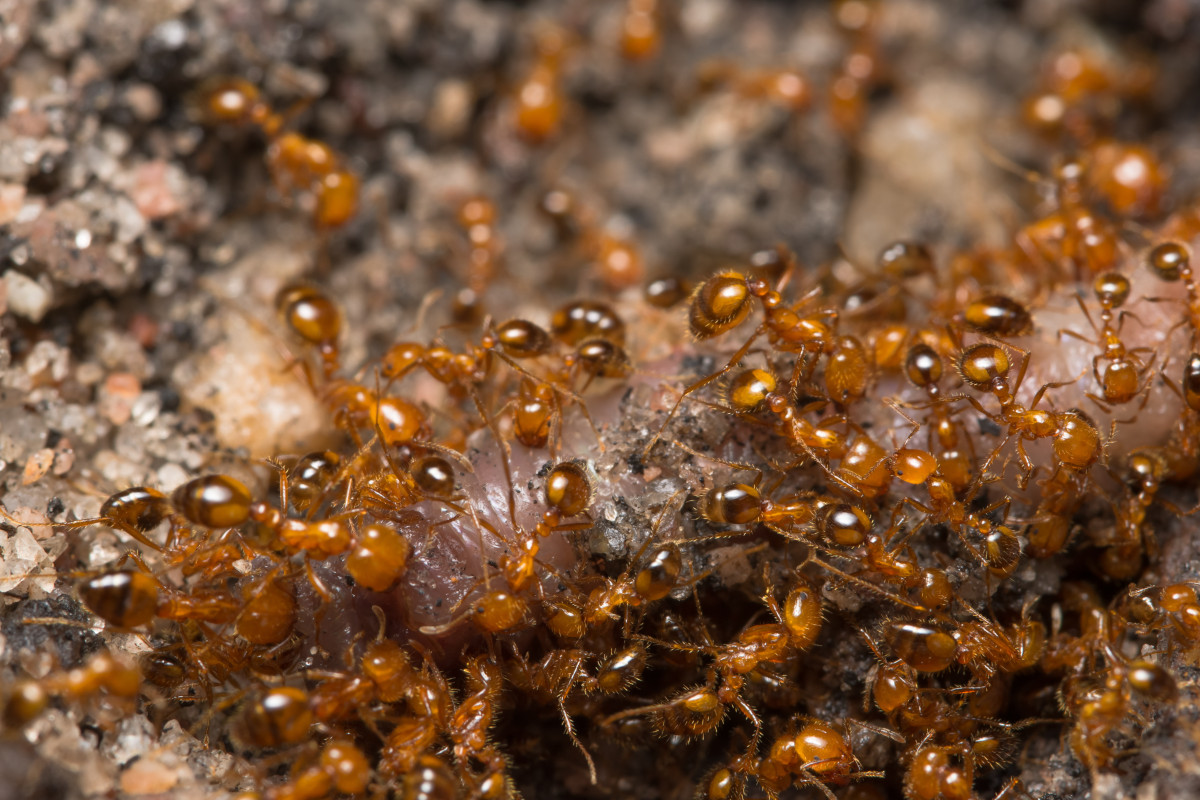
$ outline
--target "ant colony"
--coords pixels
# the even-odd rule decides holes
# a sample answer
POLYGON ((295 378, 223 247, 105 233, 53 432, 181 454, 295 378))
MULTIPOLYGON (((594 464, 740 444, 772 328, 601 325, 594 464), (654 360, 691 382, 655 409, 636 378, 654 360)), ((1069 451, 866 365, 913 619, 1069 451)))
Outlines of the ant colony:
MULTIPOLYGON (((479 83, 466 151, 486 180, 442 192, 435 212, 411 201, 444 264, 408 260, 426 288, 388 340, 366 318, 363 294, 395 292, 387 265, 372 288, 351 288, 338 262, 380 236, 392 255, 419 242, 387 240, 391 197, 369 191, 370 158, 350 155, 354 133, 301 135, 308 107, 282 111, 269 82, 217 75, 191 85, 186 120, 215 151, 240 146, 237 169, 263 175, 265 213, 304 227, 314 268, 270 285, 276 307, 240 311, 269 338, 311 406, 321 444, 238 460, 222 454, 172 486, 102 486, 98 514, 52 523, 72 544, 44 591, 69 597, 98 644, 75 660, 9 658, 1 676, 4 730, 37 745, 53 724, 77 726, 102 743, 140 714, 152 740, 174 730, 224 766, 199 780, 213 796, 291 800, 343 797, 449 800, 531 797, 954 799, 1086 795, 1099 781, 1151 770, 1141 736, 1150 727, 1164 740, 1191 701, 1200 635, 1200 583, 1191 545, 1200 457, 1200 296, 1189 260, 1200 239, 1200 215, 1147 127, 1167 68, 1105 40, 1047 44, 1007 122, 1020 149, 968 134, 966 146, 1008 204, 1000 236, 915 221, 874 245, 837 226, 815 251, 763 226, 717 255, 696 255, 638 221, 616 182, 647 180, 627 167, 599 177, 571 167, 622 105, 661 101, 665 130, 620 132, 661 151, 698 146, 681 127, 703 112, 729 122, 702 145, 719 160, 723 137, 755 136, 844 153, 848 172, 889 170, 888 127, 872 121, 912 89, 907 3, 843 0, 790 17, 825 48, 765 62, 751 51, 691 53, 704 3, 614 0, 521 19, 498 73, 479 83), (98 567, 82 555, 101 534, 120 552, 98 567), (541 232, 537 249, 516 242, 527 225, 541 232)), ((395 150, 441 146, 408 132, 387 142, 395 150)), ((382 97, 344 92, 365 120, 382 97)), ((6 530, 27 524, 6 501, 6 530)))

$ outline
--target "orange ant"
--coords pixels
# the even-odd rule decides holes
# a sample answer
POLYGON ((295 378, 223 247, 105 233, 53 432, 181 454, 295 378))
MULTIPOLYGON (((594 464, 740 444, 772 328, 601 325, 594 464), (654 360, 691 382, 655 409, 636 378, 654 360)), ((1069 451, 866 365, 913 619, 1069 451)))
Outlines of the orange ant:
POLYGON ((1126 459, 1127 479, 1122 482, 1121 498, 1112 501, 1115 520, 1110 532, 1093 537, 1094 544, 1103 548, 1098 565, 1103 574, 1116 580, 1130 580, 1139 573, 1144 555, 1152 561, 1157 561, 1158 549, 1153 527, 1147 523, 1147 514, 1156 504, 1182 519, 1200 510, 1200 506, 1185 511, 1157 494, 1168 473, 1168 457, 1162 448, 1141 448, 1131 452, 1126 459))
MULTIPOLYGON (((1117 229, 1086 204, 1084 184, 1086 173, 1085 165, 1079 159, 1066 159, 1055 167, 1055 210, 1025 226, 1016 235, 1017 246, 1030 261, 1054 271, 1058 264, 1073 266, 1074 273, 1060 278, 1078 279, 1083 275, 1096 275, 1115 270, 1121 243, 1117 229)), ((1020 171, 1036 181, 1038 176, 1020 171)))
POLYGON ((461 319, 472 318, 487 288, 494 278, 500 262, 503 246, 496 223, 497 210, 494 203, 484 195, 466 198, 459 206, 456 215, 457 222, 465 233, 470 247, 467 258, 466 280, 455 296, 455 317, 461 319))
POLYGON ((274 111, 254 86, 241 79, 232 78, 215 81, 203 93, 202 107, 204 115, 212 122, 230 124, 248 124, 258 129, 268 142, 266 160, 277 190, 284 196, 296 190, 308 192, 314 200, 313 219, 318 228, 329 229, 344 226, 358 211, 359 179, 325 143, 284 129, 287 115, 281 115, 274 111))
POLYGON ((966 503, 958 500, 954 486, 941 474, 937 458, 927 451, 902 448, 891 458, 890 467, 897 478, 911 485, 925 484, 929 494, 929 506, 909 497, 903 497, 897 506, 893 516, 908 505, 923 514, 926 524, 945 524, 957 533, 964 544, 992 573, 1003 576, 1009 574, 1015 567, 1020 555, 1020 545, 1015 533, 1005 525, 994 524, 985 514, 1008 501, 1003 501, 981 512, 969 511, 966 503), (978 533, 983 539, 983 552, 967 537, 971 533, 978 533))
MULTIPOLYGON (((1113 325, 1114 310, 1121 307, 1129 297, 1130 287, 1128 279, 1118 273, 1112 272, 1097 276, 1093 285, 1094 292, 1101 305, 1100 326, 1097 326, 1081 297, 1076 298, 1082 311, 1099 337, 1099 341, 1094 342, 1069 329, 1059 331, 1059 336, 1070 336, 1101 347, 1103 351, 1092 358, 1093 374, 1102 391, 1103 397, 1088 392, 1088 397, 1107 412, 1110 406, 1128 403, 1141 393, 1143 398, 1140 408, 1145 406, 1150 388, 1149 380, 1142 380, 1154 363, 1153 349, 1143 347, 1128 350, 1120 338, 1120 325, 1113 325), (1138 353, 1151 353, 1149 360, 1144 362, 1138 353), (1107 362, 1104 372, 1099 371, 1101 362, 1107 362)), ((1125 317, 1125 312, 1121 312, 1121 322, 1125 317)))
POLYGON ((1190 249, 1183 244, 1172 240, 1154 246, 1147 255, 1147 264, 1156 277, 1166 282, 1182 281, 1186 297, 1185 304, 1186 318, 1185 323, 1191 326, 1193 333, 1193 348, 1200 335, 1200 295, 1197 291, 1194 275, 1190 265, 1190 249))
POLYGON ((987 459, 980 470, 980 478, 1007 443, 1015 438, 1022 471, 1017 484, 1024 489, 1036 468, 1024 448, 1024 440, 1053 438, 1053 450, 1056 461, 1075 471, 1084 472, 1100 459, 1103 452, 1103 440, 1097 427, 1082 411, 1074 410, 1059 413, 1039 410, 1036 407, 1047 390, 1069 384, 1074 381, 1046 383, 1037 390, 1028 408, 1018 402, 1016 396, 1024 379, 1029 362, 1030 352, 1013 347, 1023 354, 1015 384, 1010 385, 1007 378, 1010 368, 1009 358, 1004 348, 987 341, 967 347, 960 353, 957 362, 958 371, 964 382, 975 389, 991 393, 1000 403, 999 413, 990 412, 971 394, 959 394, 945 397, 933 402, 949 403, 965 400, 975 409, 997 423, 1008 426, 1008 434, 987 459))
POLYGON ((645 270, 643 254, 624 224, 608 225, 600 223, 601 211, 564 189, 558 188, 546 192, 539 207, 554 223, 562 239, 574 241, 580 256, 590 262, 604 287, 613 292, 618 292, 636 285, 642 280, 645 270))
POLYGON ((513 105, 513 122, 518 133, 531 143, 538 144, 554 138, 560 133, 568 100, 562 86, 563 63, 570 47, 569 37, 566 31, 552 25, 547 25, 535 34, 535 58, 532 66, 514 92, 513 105))
POLYGON ((3 708, 3 721, 6 726, 24 726, 39 717, 48 706, 53 697, 64 697, 74 701, 82 701, 97 697, 103 692, 125 703, 133 704, 141 688, 141 675, 137 667, 118 658, 105 649, 94 655, 82 666, 63 672, 51 674, 40 679, 21 679, 10 683, 6 690, 3 708))
POLYGON ((784 67, 757 69, 747 69, 729 61, 719 60, 702 65, 699 72, 699 82, 705 88, 720 84, 730 84, 738 95, 751 99, 763 98, 783 109, 798 114, 808 109, 812 102, 812 89, 809 81, 799 69, 784 67))
MULTIPOLYGON (((904 358, 904 371, 911 384, 926 392, 933 419, 925 421, 930 429, 930 452, 935 439, 938 445, 937 458, 939 471, 958 493, 964 491, 972 484, 972 471, 976 460, 973 440, 953 418, 953 414, 945 404, 936 402, 941 395, 940 381, 944 371, 944 363, 940 354, 927 343, 919 342, 910 347, 904 358)), ((888 403, 903 416, 907 416, 893 403, 888 403)))
POLYGON ((830 82, 827 101, 830 115, 836 130, 845 137, 854 137, 859 133, 866 118, 867 104, 871 91, 885 80, 885 69, 877 41, 876 26, 878 15, 877 3, 867 0, 844 0, 836 5, 834 15, 835 21, 851 38, 850 48, 830 82))
MULTIPOLYGON (((648 456, 683 401, 690 395, 727 374, 736 366, 760 337, 766 334, 773 348, 798 355, 793 378, 793 388, 811 373, 816 357, 831 351, 835 341, 833 329, 820 319, 824 316, 836 320, 837 311, 829 308, 808 317, 801 316, 797 311, 811 297, 812 293, 793 308, 785 305, 779 292, 771 289, 766 281, 734 271, 726 271, 709 278, 694 292, 689 313, 689 327, 692 335, 701 340, 724 334, 741 324, 749 314, 752 301, 758 299, 764 311, 764 321, 721 369, 686 388, 671 409, 663 423, 644 449, 644 456, 648 456)), ((770 408, 782 417, 787 416, 784 407, 789 405, 786 396, 777 395, 770 408)), ((791 254, 780 253, 786 264, 785 276, 794 267, 791 254)), ((805 424, 797 415, 793 424, 805 424)))
POLYGON ((863 771, 854 751, 849 732, 849 724, 902 742, 904 738, 891 731, 850 718, 845 719, 841 728, 818 718, 803 717, 797 729, 786 732, 772 743, 767 756, 759 762, 755 776, 764 789, 773 795, 792 786, 816 786, 828 800, 834 800, 835 796, 828 785, 843 786, 855 780, 884 777, 883 771, 863 771))
POLYGON ((658 0, 627 0, 625 9, 621 19, 620 48, 622 56, 628 60, 637 62, 650 60, 656 56, 662 47, 661 12, 658 0))

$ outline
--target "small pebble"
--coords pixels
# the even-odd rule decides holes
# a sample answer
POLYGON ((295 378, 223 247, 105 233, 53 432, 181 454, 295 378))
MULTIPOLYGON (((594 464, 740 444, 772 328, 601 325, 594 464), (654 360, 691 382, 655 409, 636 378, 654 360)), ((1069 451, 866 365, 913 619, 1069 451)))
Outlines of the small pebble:
POLYGON ((53 450, 44 448, 35 452, 26 462, 22 478, 22 485, 27 486, 37 482, 48 472, 54 462, 55 454, 53 450))
POLYGON ((7 293, 7 309, 19 316, 33 323, 40 322, 51 307, 52 293, 35 280, 15 270, 9 270, 3 275, 7 293))

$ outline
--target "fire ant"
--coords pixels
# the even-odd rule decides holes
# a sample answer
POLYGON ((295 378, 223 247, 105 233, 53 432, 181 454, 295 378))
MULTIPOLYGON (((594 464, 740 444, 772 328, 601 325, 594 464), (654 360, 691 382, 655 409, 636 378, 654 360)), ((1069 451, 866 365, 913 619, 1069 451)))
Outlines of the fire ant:
MULTIPOLYGON (((919 342, 910 347, 904 358, 904 373, 913 385, 925 391, 929 399, 929 407, 932 418, 924 423, 930 428, 930 453, 936 438, 938 447, 936 456, 940 473, 949 482, 956 492, 964 492, 972 483, 972 472, 976 460, 973 440, 954 419, 952 413, 945 404, 936 402, 941 395, 940 381, 944 371, 944 363, 940 354, 927 343, 919 342)), ((893 403, 888 403, 903 416, 907 416, 893 403)))
POLYGON ((230 78, 214 81, 202 93, 202 113, 211 123, 249 125, 258 129, 268 143, 266 161, 277 190, 286 196, 296 191, 308 192, 314 202, 312 216, 314 224, 321 230, 341 227, 354 217, 358 209, 359 180, 327 144, 284 129, 287 116, 274 111, 252 84, 240 79, 230 78))
POLYGON ((980 512, 970 511, 966 503, 958 500, 954 486, 940 472, 937 458, 927 451, 903 448, 891 458, 890 467, 898 479, 911 485, 925 485, 929 494, 929 506, 904 496, 896 507, 896 514, 908 505, 923 514, 926 524, 946 524, 959 536, 965 546, 994 574, 1002 576, 1009 574, 1016 565, 1020 555, 1020 545, 1015 533, 1005 525, 993 523, 985 514, 1007 501, 980 512), (969 537, 976 532, 983 540, 983 551, 969 537))
POLYGON ((886 80, 885 69, 879 49, 876 28, 878 16, 878 4, 869 0, 844 0, 835 6, 834 20, 851 38, 850 48, 830 83, 827 102, 831 119, 836 130, 847 138, 855 137, 863 126, 867 111, 867 104, 871 91, 886 80))
POLYGON ((235 528, 248 520, 251 500, 250 492, 242 482, 228 475, 209 475, 194 479, 178 487, 169 498, 158 490, 148 487, 133 487, 114 493, 102 503, 99 516, 56 525, 69 531, 102 523, 117 529, 154 551, 164 551, 182 561, 185 550, 179 538, 180 526, 174 521, 180 517, 188 523, 209 530, 235 528), (166 520, 173 520, 166 544, 160 545, 149 538, 148 534, 166 520))
POLYGON ((808 109, 812 102, 812 89, 809 81, 799 69, 785 67, 758 69, 748 69, 730 61, 719 60, 707 63, 700 68, 699 81, 703 87, 711 87, 722 84, 729 84, 738 95, 751 99, 762 98, 789 112, 799 113, 808 109))
MULTIPOLYGON (((812 371, 813 359, 832 350, 835 338, 832 328, 820 319, 824 315, 836 320, 837 312, 831 309, 805 318, 798 311, 804 300, 795 308, 785 305, 778 291, 770 289, 766 281, 734 271, 726 271, 709 278, 694 293, 689 311, 689 328, 693 336, 702 340, 723 334, 740 325, 749 314, 753 300, 757 299, 763 307, 764 321, 721 369, 686 388, 671 409, 663 423, 644 449, 644 456, 648 456, 685 398, 732 371, 760 337, 766 334, 772 346, 779 351, 798 354, 792 388, 812 371)), ((783 408, 789 405, 786 397, 774 394, 773 385, 769 392, 776 401, 772 405, 772 411, 778 405, 780 417, 786 416, 783 408)), ((788 272, 792 268, 790 253, 785 259, 788 272)), ((796 418, 794 424, 807 424, 803 419, 796 418)))
POLYGON ((23 679, 11 683, 7 689, 2 713, 4 724, 10 727, 20 727, 28 724, 41 715, 55 696, 79 702, 99 697, 102 692, 124 703, 132 704, 139 694, 142 684, 140 672, 135 665, 127 663, 105 649, 95 654, 82 666, 63 672, 53 673, 39 680, 23 679))
POLYGON ((883 771, 863 771, 854 751, 848 728, 850 724, 894 739, 898 734, 847 717, 841 728, 818 718, 806 717, 800 720, 799 727, 783 734, 772 743, 766 757, 759 761, 755 775, 760 784, 770 793, 782 792, 790 786, 815 786, 830 800, 835 797, 828 785, 843 786, 853 781, 869 778, 883 778, 883 771))
POLYGON ((1056 201, 1057 209, 1021 229, 1016 238, 1017 246, 1034 263, 1053 269, 1062 263, 1074 267, 1074 274, 1064 278, 1076 279, 1083 275, 1096 275, 1114 271, 1120 252, 1120 238, 1116 228, 1087 205, 1084 184, 1087 169, 1081 160, 1067 158, 1055 168, 1056 201))
POLYGON ((1182 281, 1185 294, 1186 323, 1191 326, 1193 333, 1193 348, 1200 334, 1200 296, 1197 292, 1194 276, 1190 264, 1190 251, 1183 243, 1168 241, 1157 245, 1150 250, 1146 259, 1148 265, 1157 278, 1166 282, 1182 281))
POLYGON ((1101 347, 1103 351, 1092 359, 1094 377, 1102 389, 1102 398, 1088 392, 1088 397, 1107 412, 1110 406, 1128 403, 1139 394, 1143 394, 1142 408, 1148 399, 1149 380, 1142 380, 1153 364, 1154 356, 1150 348, 1135 348, 1128 350, 1120 338, 1120 324, 1113 326, 1113 311, 1125 304, 1130 292, 1130 283, 1123 275, 1114 272, 1100 275, 1094 280, 1093 289, 1102 309, 1100 317, 1101 325, 1097 326, 1081 297, 1076 296, 1081 309, 1100 339, 1096 343, 1071 330, 1059 330, 1059 336, 1070 336, 1101 347), (1152 353, 1148 361, 1143 361, 1138 353, 1152 353), (1100 363, 1107 362, 1105 370, 1101 374, 1100 363))
POLYGON ((957 359, 958 371, 964 382, 975 389, 992 393, 1000 403, 999 413, 988 412, 976 398, 968 394, 959 394, 943 398, 935 402, 954 402, 965 400, 975 409, 997 423, 1008 426, 1008 434, 986 460, 980 472, 981 477, 991 462, 1009 441, 1016 438, 1018 455, 1022 470, 1017 482, 1023 489, 1037 468, 1025 451, 1023 441, 1053 438, 1053 450, 1056 461, 1075 471, 1084 472, 1098 461, 1103 453, 1103 440, 1097 427, 1083 412, 1076 410, 1058 413, 1038 410, 1037 405, 1046 391, 1071 382, 1046 382, 1035 394, 1028 409, 1016 400, 1029 363, 1029 352, 1024 350, 1015 385, 1010 388, 1007 378, 1010 368, 1009 357, 1003 348, 987 341, 966 347, 957 359))
POLYGON ((561 130, 568 100, 562 85, 563 63, 571 46, 567 32, 553 25, 546 25, 534 36, 535 54, 533 64, 515 90, 513 100, 513 123, 518 134, 533 144, 540 144, 557 137, 561 130))
POLYGON ((623 57, 630 61, 639 62, 650 60, 656 56, 662 47, 663 32, 660 18, 661 12, 658 0, 627 0, 620 24, 620 50, 623 57))
POLYGON ((613 292, 618 292, 636 285, 642 280, 645 270, 643 253, 622 220, 613 220, 618 224, 603 224, 599 221, 602 216, 601 210, 564 189, 556 188, 546 193, 539 207, 554 223, 562 239, 573 242, 579 255, 588 262, 604 287, 613 292))
POLYGON ((500 263, 503 246, 496 223, 497 211, 495 205, 489 198, 480 195, 467 198, 459 205, 456 216, 457 223, 465 232, 470 248, 467 257, 466 279, 455 296, 455 317, 461 319, 472 319, 486 290, 494 278, 500 263))

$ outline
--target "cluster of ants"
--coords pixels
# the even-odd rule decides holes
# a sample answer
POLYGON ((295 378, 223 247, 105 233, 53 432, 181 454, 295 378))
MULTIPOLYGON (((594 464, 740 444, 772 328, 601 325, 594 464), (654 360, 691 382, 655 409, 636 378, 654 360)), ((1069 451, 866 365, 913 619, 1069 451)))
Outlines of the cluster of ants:
MULTIPOLYGON (((615 781, 630 750, 704 755, 677 770, 705 800, 784 795, 794 789, 870 799, 898 785, 908 800, 968 800, 987 786, 1020 793, 1013 771, 1025 733, 1056 727, 1069 751, 1095 774, 1126 756, 1134 729, 1180 694, 1167 656, 1200 647, 1200 597, 1192 584, 1139 584, 1144 565, 1160 558, 1154 524, 1181 511, 1162 491, 1200 470, 1200 353, 1175 364, 1161 355, 1180 337, 1200 351, 1200 300, 1190 262, 1200 205, 1162 217, 1166 171, 1147 147, 1102 136, 1113 108, 1145 92, 1146 75, 1115 75, 1074 50, 1058 56, 1025 108, 1028 123, 1072 152, 1053 171, 1053 207, 1017 232, 1009 249, 960 253, 939 263, 926 244, 900 241, 884 249, 865 282, 846 286, 825 272, 810 280, 785 247, 760 252, 692 286, 677 276, 648 282, 639 302, 570 301, 548 314, 549 324, 479 315, 501 254, 493 202, 473 196, 455 211, 470 248, 455 311, 463 337, 399 342, 358 370, 343 364, 338 299, 312 283, 285 287, 276 304, 303 373, 340 433, 343 448, 273 459, 279 487, 255 492, 230 474, 202 475, 167 495, 149 486, 121 490, 73 529, 103 524, 129 535, 145 552, 76 582, 78 598, 113 630, 140 634, 147 647, 134 663, 108 650, 45 680, 18 679, 4 686, 4 726, 26 727, 53 705, 145 705, 187 718, 212 744, 264 755, 241 797, 312 800, 339 795, 435 800, 517 797, 532 768, 506 746, 519 729, 557 729, 571 749, 538 743, 600 784, 615 781), (388 618, 380 605, 339 653, 322 652, 321 626, 346 626, 341 586, 370 598, 398 592, 451 523, 479 538, 477 572, 446 579, 468 584, 441 624, 388 618), (668 500, 638 503, 648 529, 629 533, 626 555, 588 550, 605 485, 590 462, 618 450, 637 476, 676 474, 668 500), (1084 375, 1044 375, 1032 345, 1039 302, 1066 291, 1093 329, 1059 331, 1094 349, 1084 375), (1137 269, 1181 293, 1161 306, 1185 309, 1155 346, 1129 346, 1122 334, 1137 269), (641 320, 671 319, 685 364, 711 364, 686 383, 651 380, 636 357, 641 320), (1182 410, 1169 439, 1111 459, 1105 448, 1155 392, 1174 392, 1182 410), (462 483, 483 443, 501 458, 504 508, 485 510, 462 483), (596 398, 652 389, 669 398, 634 428, 592 414, 596 398), (1014 605, 1006 587, 1041 562, 1069 563, 1055 593, 1014 605), (545 509, 534 525, 520 525, 512 460, 517 449, 546 465, 528 485, 545 509), (1055 409, 1056 393, 1086 383, 1089 408, 1055 409), (436 410, 408 390, 422 374, 446 399, 436 410), (553 563, 541 556, 549 542, 566 539, 577 557, 553 563), (1125 224, 1138 225, 1149 245, 1132 255, 1125 224), (733 556, 748 565, 735 580, 718 568, 733 556), (847 696, 845 663, 864 665, 847 696), (1101 427, 1095 411, 1128 418, 1101 427), (1024 300, 997 291, 1020 285, 1024 300), (1029 396, 1031 373, 1045 381, 1029 396)), ((202 90, 209 122, 253 127, 266 139, 268 168, 282 197, 308 202, 318 229, 341 227, 358 209, 358 179, 328 144, 293 133, 250 83, 225 79, 202 90)), ((873 3, 848 0, 835 8, 849 48, 824 97, 835 129, 850 138, 861 128, 872 90, 887 79, 873 30, 873 3)), ((538 37, 529 73, 510 98, 513 128, 534 146, 559 134, 568 102, 559 78, 573 45, 557 28, 538 37)), ((595 230, 564 190, 551 191, 540 210, 578 229, 607 286, 627 289, 641 278, 634 244, 595 230)), ((812 106, 816 91, 796 69, 748 71, 716 63, 700 77, 800 113, 812 106)), ((655 58, 665 32, 658 2, 630 0, 621 21, 620 52, 632 62, 655 58)))

